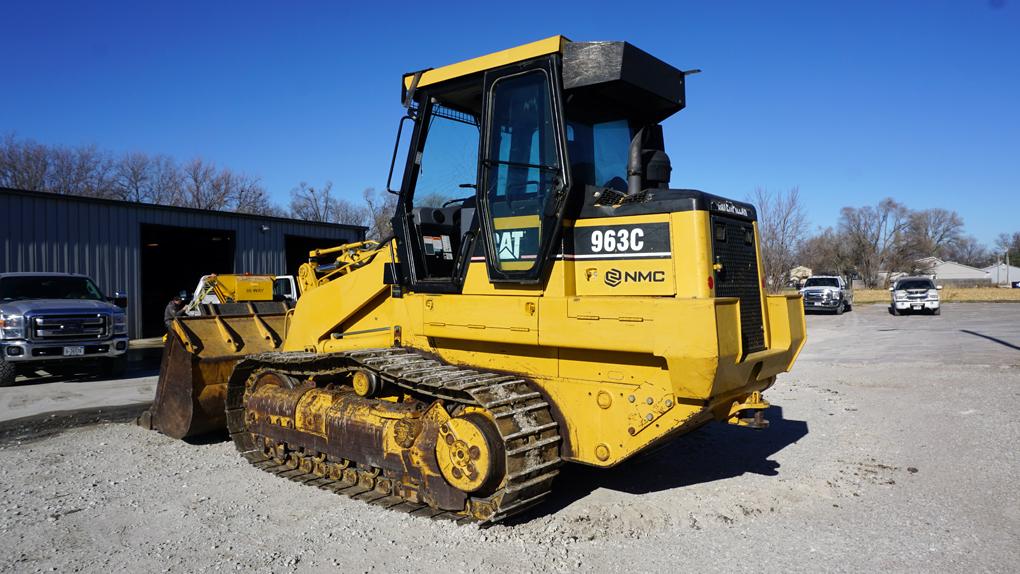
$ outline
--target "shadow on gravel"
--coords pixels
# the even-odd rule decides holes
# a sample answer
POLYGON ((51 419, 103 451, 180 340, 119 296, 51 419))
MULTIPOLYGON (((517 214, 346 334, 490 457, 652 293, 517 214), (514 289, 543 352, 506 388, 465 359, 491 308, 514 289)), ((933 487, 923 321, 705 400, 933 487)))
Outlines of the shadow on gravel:
POLYGON ((673 489, 740 476, 746 473, 774 476, 779 474, 779 464, 769 458, 808 434, 807 422, 782 418, 782 407, 772 406, 765 412, 771 426, 766 430, 758 431, 721 423, 711 423, 694 432, 680 437, 658 449, 628 461, 612 469, 600 469, 574 464, 567 464, 562 467, 549 498, 535 509, 510 520, 507 524, 524 523, 542 516, 555 513, 600 488, 635 494, 640 494, 673 489))
POLYGON ((209 445, 232 441, 225 428, 224 430, 207 433, 191 437, 186 437, 183 441, 191 445, 209 445))
POLYGON ((0 421, 0 446, 32 442, 48 438, 79 427, 88 426, 105 423, 131 423, 152 403, 139 403, 130 405, 48 413, 4 421, 0 421))
POLYGON ((70 363, 53 366, 52 372, 42 368, 36 370, 24 371, 20 369, 14 387, 38 384, 91 382, 101 380, 115 380, 158 376, 162 352, 161 348, 156 350, 150 349, 144 349, 130 352, 129 358, 125 361, 123 370, 113 376, 102 370, 101 365, 89 360, 84 360, 80 366, 74 366, 70 363))
MULTIPOLYGON (((110 376, 99 371, 84 368, 80 370, 72 370, 52 373, 42 370, 25 373, 20 372, 14 387, 26 386, 38 384, 61 383, 84 383, 105 380, 112 380, 110 376)), ((158 376, 159 370, 158 366, 139 365, 127 368, 124 372, 116 375, 116 380, 158 376)))

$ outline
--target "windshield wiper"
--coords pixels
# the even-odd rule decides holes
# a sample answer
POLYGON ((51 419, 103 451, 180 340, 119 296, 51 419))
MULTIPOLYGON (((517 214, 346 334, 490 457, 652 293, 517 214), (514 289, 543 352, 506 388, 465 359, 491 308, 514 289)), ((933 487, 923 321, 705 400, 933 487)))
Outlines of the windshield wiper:
POLYGON ((501 160, 487 159, 483 159, 482 162, 487 168, 496 165, 507 165, 512 167, 531 168, 549 171, 558 172, 560 167, 538 164, 533 164, 501 160))

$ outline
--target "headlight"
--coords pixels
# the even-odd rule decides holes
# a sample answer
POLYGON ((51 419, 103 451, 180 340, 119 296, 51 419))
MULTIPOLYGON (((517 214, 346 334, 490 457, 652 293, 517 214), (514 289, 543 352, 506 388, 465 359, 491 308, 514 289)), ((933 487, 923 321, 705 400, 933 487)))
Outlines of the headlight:
POLYGON ((903 290, 899 290, 895 292, 895 298, 898 300, 906 300, 907 296, 907 292, 903 290))
POLYGON ((930 289, 928 292, 927 296, 929 300, 937 300, 938 298, 938 291, 934 289, 930 289))
POLYGON ((24 338, 24 317, 20 315, 12 315, 0 314, 0 339, 20 339, 24 338))
POLYGON ((126 314, 121 313, 112 315, 113 325, 113 335, 122 335, 127 334, 127 330, 128 331, 126 314))

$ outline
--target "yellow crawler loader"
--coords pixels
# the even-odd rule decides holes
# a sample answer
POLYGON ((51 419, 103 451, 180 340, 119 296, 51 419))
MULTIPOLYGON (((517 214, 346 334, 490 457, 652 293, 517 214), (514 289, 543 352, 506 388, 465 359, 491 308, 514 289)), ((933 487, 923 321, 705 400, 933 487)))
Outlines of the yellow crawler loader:
POLYGON ((671 167, 659 123, 685 107, 685 73, 624 42, 573 42, 558 36, 451 65, 404 75, 400 97, 408 113, 401 121, 389 177, 399 197, 391 238, 315 252, 298 276, 303 291, 295 309, 281 315, 178 318, 168 340, 155 403, 141 423, 178 438, 225 427, 242 456, 260 469, 385 507, 420 515, 491 523, 541 503, 564 461, 607 468, 713 420, 755 428, 765 428, 763 392, 791 367, 806 338, 801 296, 766 294, 754 206, 699 191, 669 187, 671 167), (438 195, 453 198, 437 208, 433 199, 438 195))

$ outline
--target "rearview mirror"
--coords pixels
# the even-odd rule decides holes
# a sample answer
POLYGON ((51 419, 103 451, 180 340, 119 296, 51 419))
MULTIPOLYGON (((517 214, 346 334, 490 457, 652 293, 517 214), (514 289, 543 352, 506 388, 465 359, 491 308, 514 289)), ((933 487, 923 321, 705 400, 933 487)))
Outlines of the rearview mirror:
POLYGON ((937 285, 936 288, 938 290, 942 290, 943 288, 943 286, 941 285, 937 285))
POLYGON ((893 292, 894 291, 894 287, 890 287, 888 290, 891 292, 893 292))

